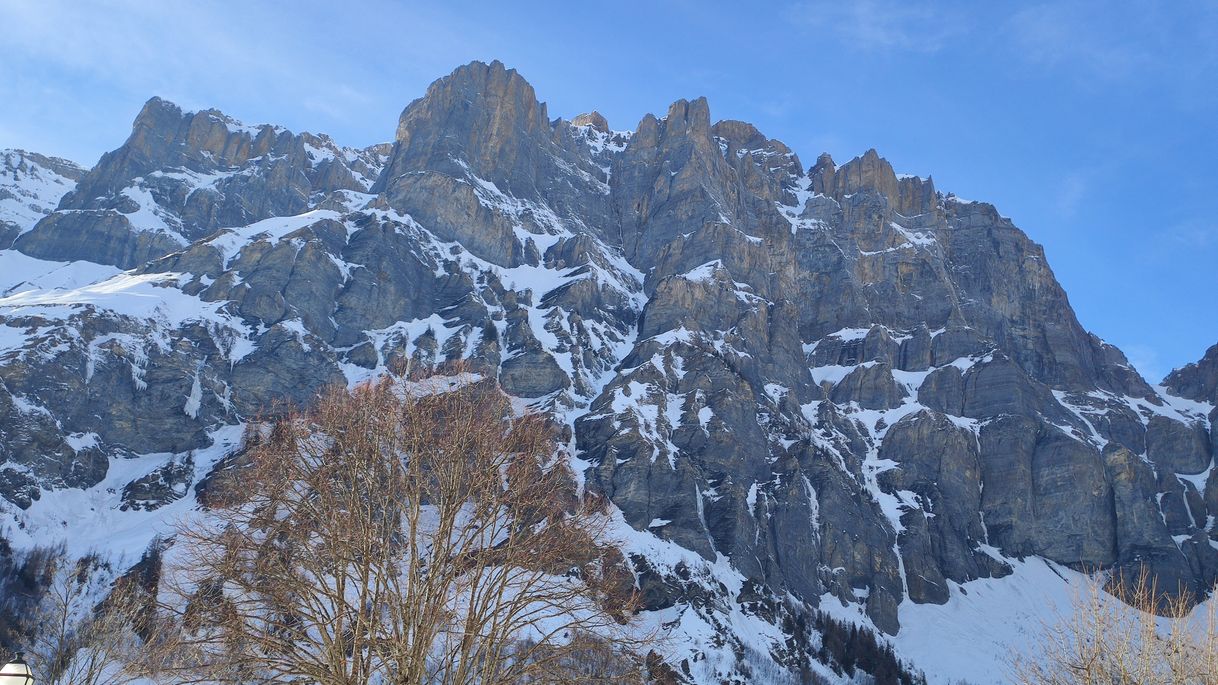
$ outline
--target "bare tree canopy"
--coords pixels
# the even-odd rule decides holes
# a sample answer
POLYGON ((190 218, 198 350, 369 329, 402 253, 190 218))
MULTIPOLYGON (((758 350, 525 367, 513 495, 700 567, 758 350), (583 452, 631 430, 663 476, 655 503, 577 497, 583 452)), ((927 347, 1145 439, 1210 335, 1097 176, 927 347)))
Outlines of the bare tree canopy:
POLYGON ((1109 578, 1106 587, 1102 580, 1091 579, 1074 597, 1069 613, 1045 624, 1032 653, 1019 655, 1012 659, 1012 681, 1020 685, 1218 685, 1218 625, 1213 600, 1204 606, 1196 605, 1187 592, 1166 593, 1159 590, 1147 572, 1143 571, 1136 580, 1126 582, 1120 578, 1109 578))
POLYGON ((158 642, 161 673, 178 680, 355 685, 376 682, 411 684, 630 682, 639 669, 624 653, 634 645, 631 618, 636 608, 633 578, 618 550, 603 539, 604 504, 580 492, 564 457, 558 455, 548 419, 539 415, 514 416, 507 398, 491 382, 471 380, 468 374, 409 382, 391 378, 353 390, 334 389, 308 412, 289 415, 249 435, 249 451, 211 512, 181 526, 167 559, 158 642))
POLYGON ((135 577, 115 577, 113 566, 95 554, 72 560, 62 547, 32 550, 26 558, 27 570, 40 577, 33 579, 41 588, 33 600, 18 603, 18 597, 1 597, 0 601, 18 610, 9 612, 19 617, 16 624, 8 627, 13 634, 5 637, 23 651, 39 682, 49 685, 125 685, 136 678, 140 670, 129 667, 136 661, 144 635, 141 629, 148 617, 145 609, 147 596, 135 577))

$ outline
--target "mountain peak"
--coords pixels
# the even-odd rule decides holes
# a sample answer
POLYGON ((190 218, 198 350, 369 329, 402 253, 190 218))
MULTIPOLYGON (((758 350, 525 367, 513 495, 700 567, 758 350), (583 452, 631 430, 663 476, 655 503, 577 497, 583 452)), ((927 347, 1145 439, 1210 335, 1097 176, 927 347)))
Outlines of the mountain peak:
POLYGON ((880 155, 875 148, 871 148, 837 168, 829 153, 822 153, 809 171, 815 191, 838 199, 859 192, 873 192, 883 196, 894 209, 907 217, 933 211, 937 205, 937 198, 933 180, 909 175, 897 175, 888 161, 880 155))
MULTIPOLYGON (((1174 370, 1163 380, 1163 385, 1179 396, 1201 402, 1209 402, 1218 406, 1218 343, 1208 349, 1200 360, 1174 370)), ((1218 436, 1214 441, 1218 449, 1218 436)))
POLYGON ((770 141, 751 123, 735 120, 722 120, 715 123, 712 130, 715 135, 729 140, 746 149, 756 149, 764 146, 770 141))
POLYGON ((610 133, 609 125, 605 117, 597 111, 593 110, 592 112, 580 114, 573 118, 571 124, 577 126, 589 126, 598 131, 604 133, 610 133))
POLYGON ((699 97, 691 101, 680 99, 671 104, 665 119, 670 131, 674 125, 679 126, 691 132, 709 132, 710 126, 710 114, 708 100, 704 97, 699 97))
POLYGON ((839 167, 835 166, 831 157, 826 153, 821 155, 811 172, 813 177, 813 187, 818 192, 838 198, 862 191, 870 191, 886 197, 895 207, 899 194, 898 181, 896 175, 888 161, 881 157, 873 147, 860 155, 855 157, 839 167))
POLYGON ((136 117, 134 124, 138 125, 139 123, 157 115, 163 112, 181 116, 184 110, 174 102, 155 95, 147 100, 136 117))
POLYGON ((518 126, 528 132, 539 132, 543 125, 548 126, 546 106, 538 102, 533 87, 514 69, 509 69, 501 61, 495 60, 488 64, 478 61, 468 63, 432 83, 424 96, 410 103, 401 114, 395 139, 406 147, 414 144, 418 129, 439 124, 470 130, 481 128, 476 124, 485 124, 505 135, 518 126), (510 126, 507 130, 502 130, 505 125, 510 126))
POLYGON ((94 168, 84 175, 76 190, 64 198, 64 208, 84 209, 97 198, 116 192, 135 178, 154 170, 172 166, 183 166, 194 168, 238 165, 269 148, 275 135, 285 130, 266 125, 255 127, 247 126, 215 109, 190 113, 171 101, 155 96, 147 101, 133 121, 131 134, 121 147, 105 154, 94 168), (261 146, 255 146, 255 140, 262 137, 261 146))

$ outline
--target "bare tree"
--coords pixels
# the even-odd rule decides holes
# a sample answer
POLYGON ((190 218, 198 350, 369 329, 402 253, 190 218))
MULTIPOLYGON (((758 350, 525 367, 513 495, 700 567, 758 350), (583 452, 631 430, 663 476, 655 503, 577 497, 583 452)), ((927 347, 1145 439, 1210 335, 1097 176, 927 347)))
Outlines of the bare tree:
POLYGON ((132 661, 140 643, 137 588, 122 579, 112 583, 108 565, 93 555, 71 560, 61 547, 49 560, 47 566, 48 585, 36 604, 23 614, 20 632, 26 636, 21 641, 26 657, 42 682, 51 685, 123 685, 135 679, 135 672, 125 666, 132 661))
POLYGON ((1199 609, 1187 591, 1170 594, 1160 591, 1144 569, 1135 581, 1127 583, 1118 578, 1109 580, 1106 585, 1092 578, 1073 599, 1070 613, 1044 624, 1034 653, 1016 656, 1012 661, 1013 681, 1022 685, 1218 685, 1218 628, 1214 601, 1199 609))
POLYGON ((566 460, 557 454, 550 424, 540 415, 514 416, 507 398, 490 382, 470 382, 467 375, 408 382, 393 379, 328 393, 313 410, 288 416, 267 427, 230 484, 238 486, 211 513, 181 527, 167 562, 161 631, 162 672, 183 679, 277 683, 308 681, 329 685, 360 685, 374 681, 409 684, 629 682, 639 668, 590 670, 579 666, 592 646, 619 655, 633 646, 631 618, 637 606, 632 577, 618 551, 603 538, 604 503, 579 493, 566 460))

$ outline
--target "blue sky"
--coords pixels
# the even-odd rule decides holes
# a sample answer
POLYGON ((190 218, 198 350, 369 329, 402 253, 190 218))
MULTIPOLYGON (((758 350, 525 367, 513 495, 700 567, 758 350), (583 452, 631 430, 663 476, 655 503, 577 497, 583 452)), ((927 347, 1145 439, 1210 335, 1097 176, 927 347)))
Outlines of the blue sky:
POLYGON ((189 108, 216 107, 240 119, 332 134, 341 144, 362 145, 391 139, 400 110, 432 81, 471 59, 500 59, 530 80, 554 117, 598 109, 618 129, 633 128, 645 112, 662 112, 676 98, 708 96, 713 118, 743 119, 790 145, 808 165, 824 150, 841 162, 874 146, 900 172, 934 176, 938 189, 993 203, 1042 245, 1085 326, 1123 349, 1153 382, 1218 341, 1218 17, 1218 1, 1122 2, 935 2, 879 0, 749 3, 701 1, 507 3, 253 2, 73 2, 0 0, 0 147, 21 147, 90 163, 125 140, 131 120, 146 98, 157 94, 189 108))

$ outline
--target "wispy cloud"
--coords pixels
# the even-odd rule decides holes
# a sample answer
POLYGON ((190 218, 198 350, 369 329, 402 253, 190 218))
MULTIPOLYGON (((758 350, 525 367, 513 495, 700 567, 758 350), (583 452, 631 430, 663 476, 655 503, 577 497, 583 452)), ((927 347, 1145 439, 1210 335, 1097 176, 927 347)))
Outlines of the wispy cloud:
POLYGON ((191 109, 217 106, 252 124, 288 109, 293 119, 274 121, 292 127, 340 133, 346 123, 365 118, 375 109, 387 137, 392 135, 392 122, 403 105, 422 93, 427 83, 468 58, 479 43, 457 33, 440 11, 372 0, 355 12, 338 12, 319 0, 301 0, 288 7, 276 2, 220 0, 201 3, 114 0, 91 2, 0 0, 0 64, 18 73, 0 80, 0 95, 11 107, 0 109, 0 125, 21 132, 33 126, 35 108, 58 112, 58 119, 41 121, 44 128, 72 128, 72 112, 115 105, 120 98, 132 117, 143 99, 158 94, 191 109), (62 94, 39 93, 33 84, 42 76, 49 82, 72 85, 62 94), (375 41, 366 37, 384 26, 392 26, 392 41, 375 41), (359 47, 363 41, 382 43, 375 54, 359 47))
POLYGON ((1200 249, 1205 249, 1218 247, 1218 220, 1191 219, 1179 223, 1167 229, 1164 234, 1168 241, 1178 246, 1200 249))
POLYGON ((964 32, 967 28, 960 15, 931 4, 893 0, 857 0, 853 2, 842 2, 834 0, 811 0, 796 4, 792 9, 792 16, 798 24, 814 31, 824 32, 848 47, 872 51, 898 50, 928 53, 938 51, 952 38, 964 32))
POLYGON ((1165 74, 1183 77, 1206 74, 1218 61, 1218 4, 1209 0, 1181 0, 1165 3, 1083 0, 1058 0, 1025 5, 1007 17, 1001 28, 1017 58, 1027 63, 1072 74, 1084 82, 1097 82, 1108 87, 1117 82, 1140 82, 1145 85, 1157 85, 1165 74))
POLYGON ((1101 25, 1103 21, 1080 4, 1067 2, 1026 6, 1009 17, 1009 29, 1016 48, 1026 60, 1048 66, 1067 65, 1084 69, 1092 75, 1103 78, 1121 78, 1150 64, 1151 55, 1146 44, 1140 41, 1130 41, 1101 25))
POLYGON ((1088 178, 1083 172, 1074 171, 1066 175, 1058 185, 1055 200, 1055 208, 1058 215, 1062 218, 1069 219, 1076 216, 1088 190, 1088 178))

